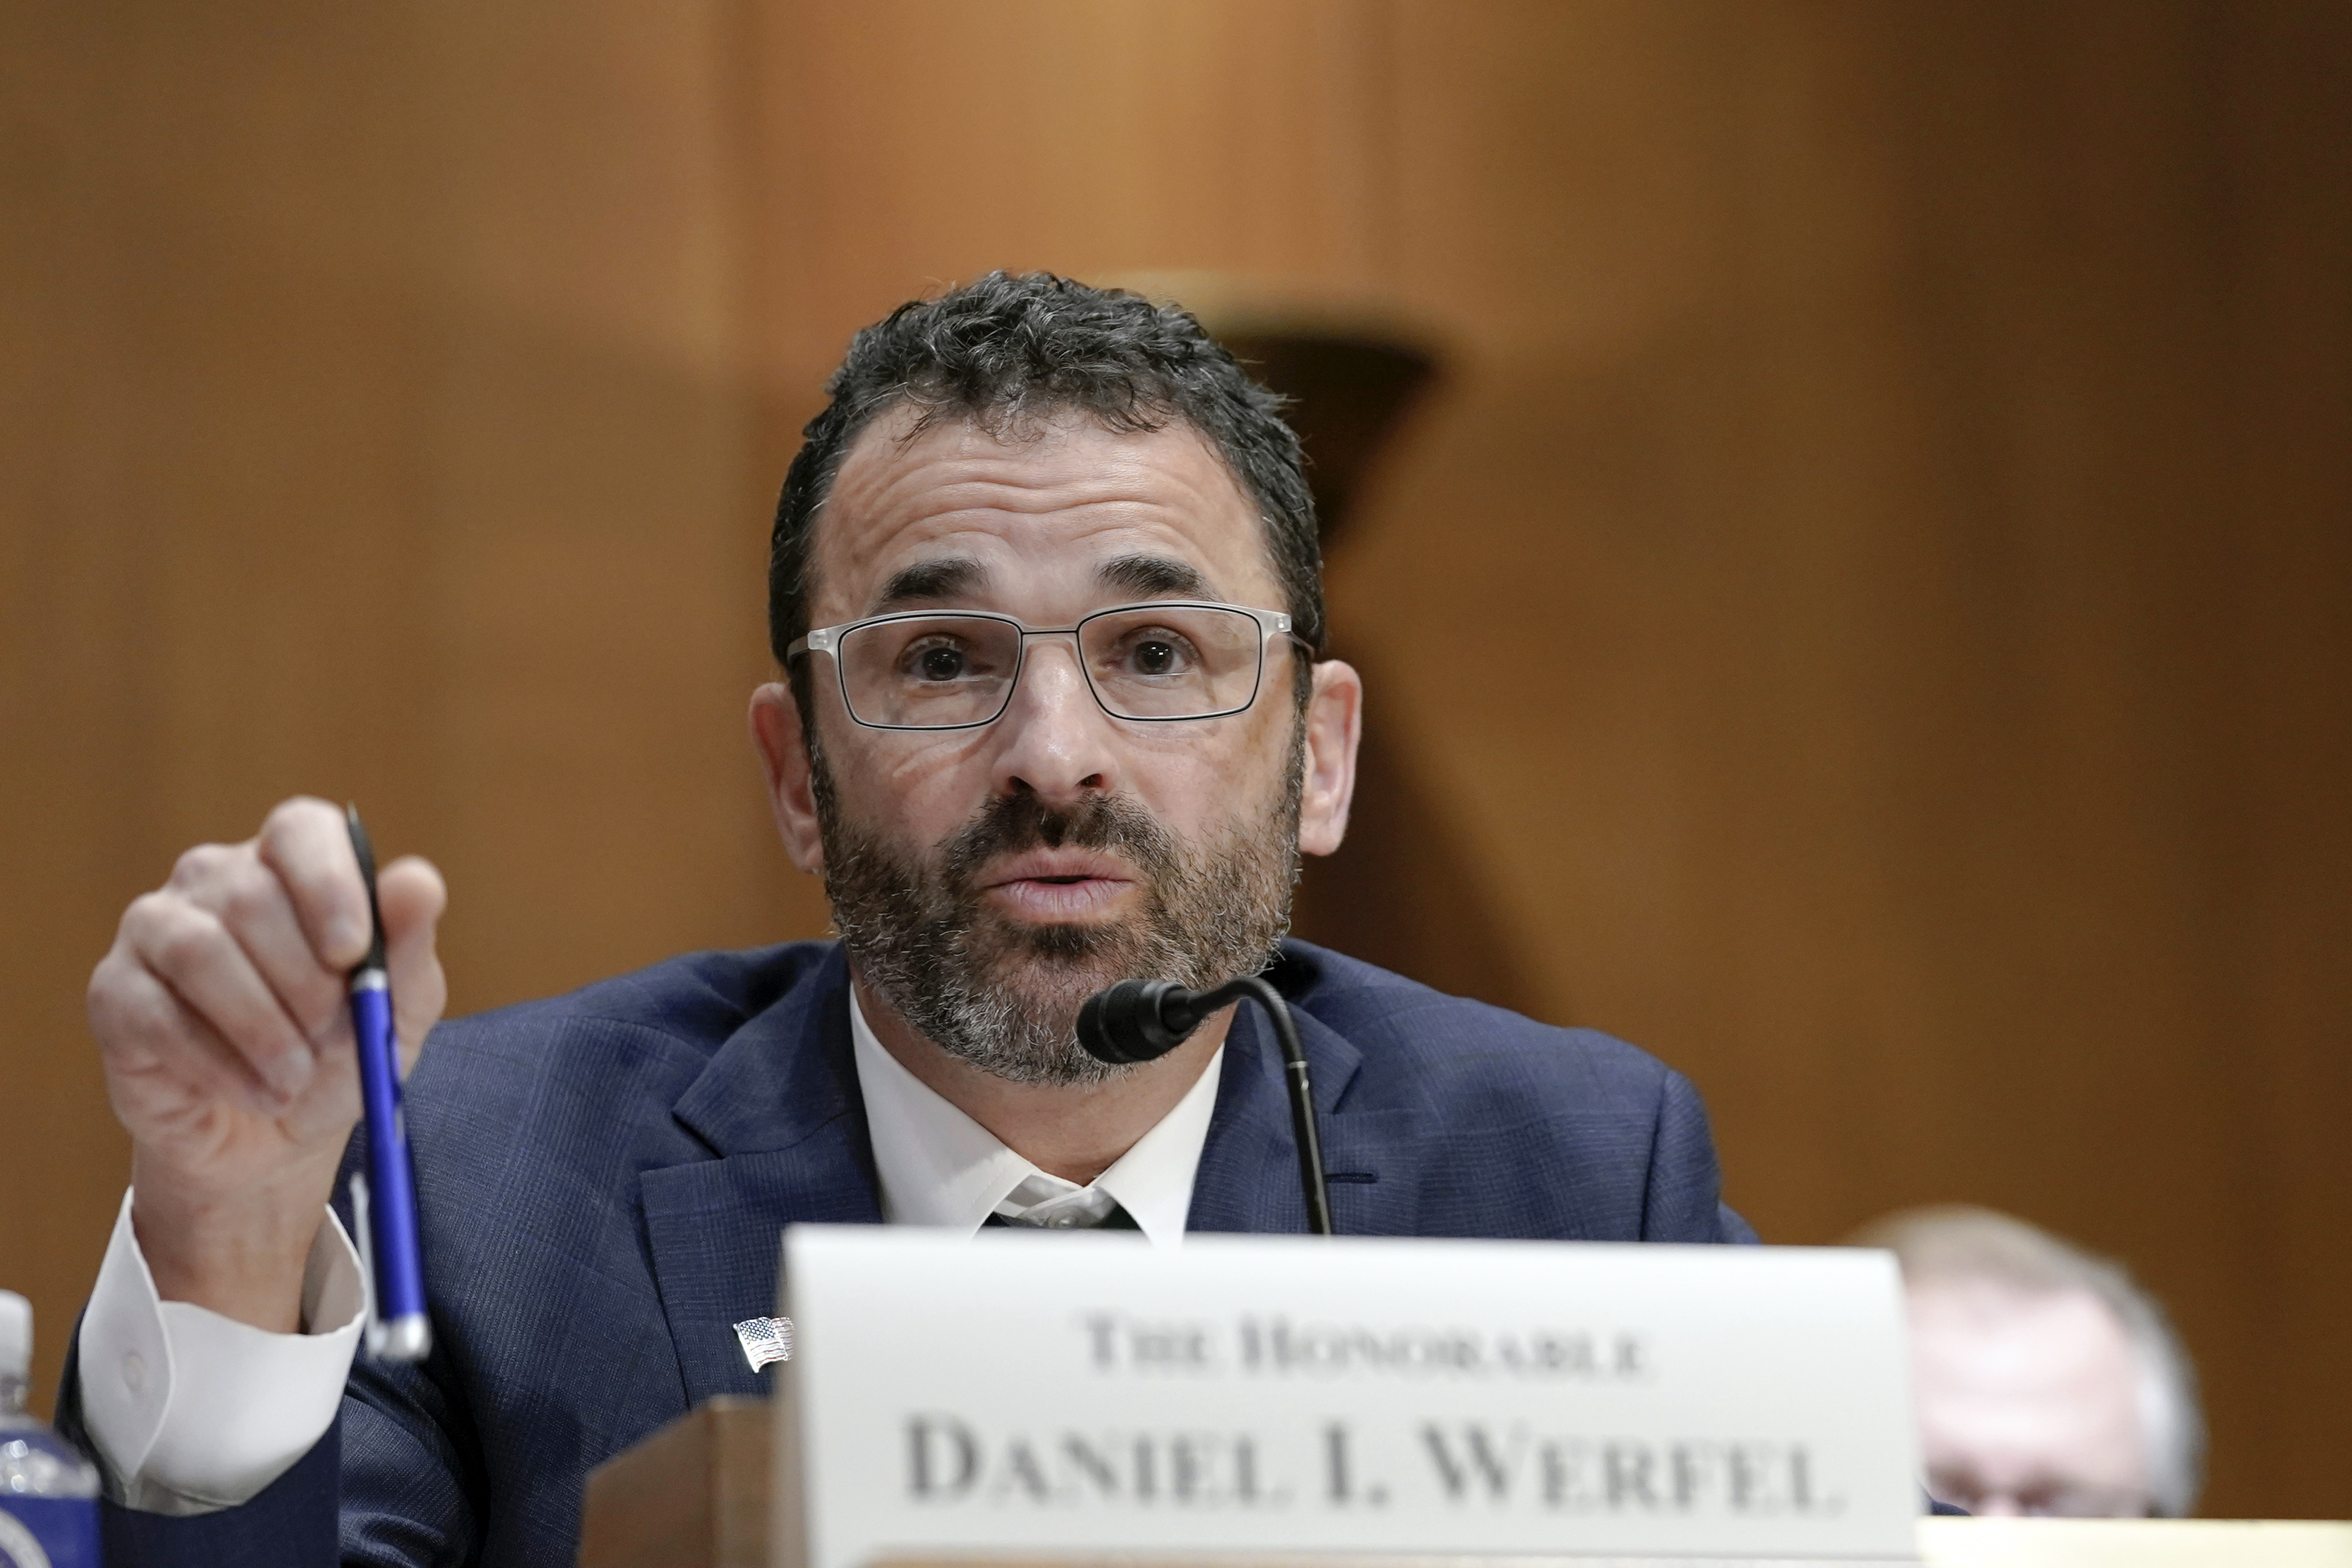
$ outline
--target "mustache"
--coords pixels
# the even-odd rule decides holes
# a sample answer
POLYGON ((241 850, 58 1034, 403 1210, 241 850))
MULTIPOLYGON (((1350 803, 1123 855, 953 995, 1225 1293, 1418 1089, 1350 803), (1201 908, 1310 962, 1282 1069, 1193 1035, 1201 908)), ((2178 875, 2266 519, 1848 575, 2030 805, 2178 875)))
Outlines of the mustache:
POLYGON ((1181 868, 1183 853, 1171 833, 1146 810, 1125 799, 1108 795, 1092 795, 1073 807, 1050 807, 1026 789, 995 798, 945 844, 940 859, 946 885, 961 893, 970 893, 987 867, 996 860, 1034 848, 1084 848, 1118 855, 1156 883, 1181 868))

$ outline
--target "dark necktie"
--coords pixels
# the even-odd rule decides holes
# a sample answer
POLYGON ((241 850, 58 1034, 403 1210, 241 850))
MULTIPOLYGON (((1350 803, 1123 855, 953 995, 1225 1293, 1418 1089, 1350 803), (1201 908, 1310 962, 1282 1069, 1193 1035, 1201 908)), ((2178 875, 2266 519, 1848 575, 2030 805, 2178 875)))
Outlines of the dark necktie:
POLYGON ((982 1227, 1017 1228, 1042 1231, 1074 1230, 1089 1228, 1106 1230, 1139 1230, 1139 1226, 1123 1207, 1114 1204, 1109 1212, 1099 1221, 1092 1225, 1061 1226, 1028 1223, 992 1214, 983 1220, 982 1227))

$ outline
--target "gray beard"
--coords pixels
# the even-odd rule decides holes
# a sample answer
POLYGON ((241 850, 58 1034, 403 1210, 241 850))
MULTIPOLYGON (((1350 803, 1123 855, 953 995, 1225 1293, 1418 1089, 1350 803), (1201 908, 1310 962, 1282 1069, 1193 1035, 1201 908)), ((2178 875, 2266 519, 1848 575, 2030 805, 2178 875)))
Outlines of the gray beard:
POLYGON ((1123 978, 1166 978, 1197 990, 1264 969, 1286 929, 1297 876, 1303 724, 1295 733, 1283 788, 1263 811, 1230 819, 1210 843, 1188 845, 1129 799, 1095 795, 1070 810, 1048 810, 1030 793, 992 798, 969 824, 919 856, 844 819, 827 763, 809 731, 813 781, 835 926, 859 975, 917 1031, 954 1056, 1012 1083, 1090 1086, 1132 1070, 1098 1062, 1077 1043, 1074 1024, 1087 997, 1123 978), (986 908, 978 879, 992 863, 1030 849, 1067 846, 1114 853, 1133 868, 1146 904, 1139 915, 1115 924, 1027 924, 1004 921, 986 908))

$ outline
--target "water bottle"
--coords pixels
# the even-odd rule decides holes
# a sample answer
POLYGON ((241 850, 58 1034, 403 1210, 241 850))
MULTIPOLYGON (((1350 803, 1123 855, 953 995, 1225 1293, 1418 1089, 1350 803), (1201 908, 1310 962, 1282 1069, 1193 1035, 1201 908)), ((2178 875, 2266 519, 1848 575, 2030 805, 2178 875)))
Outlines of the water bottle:
POLYGON ((29 1302, 21 1295, 0 1290, 0 1568, 99 1568, 99 1472, 79 1451, 29 1413, 26 1404, 32 1347, 32 1313, 29 1302))

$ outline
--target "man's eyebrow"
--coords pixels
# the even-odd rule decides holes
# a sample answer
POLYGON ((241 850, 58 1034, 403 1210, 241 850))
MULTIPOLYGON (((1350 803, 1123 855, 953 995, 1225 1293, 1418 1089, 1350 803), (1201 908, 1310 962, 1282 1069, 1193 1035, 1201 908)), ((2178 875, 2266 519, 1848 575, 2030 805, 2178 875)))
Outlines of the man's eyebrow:
POLYGON ((916 563, 899 570, 888 579, 868 611, 877 614, 968 595, 987 581, 986 566, 977 560, 962 557, 948 557, 916 563))
POLYGON ((1205 576, 1193 565, 1174 557, 1146 554, 1130 554, 1111 559, 1097 567, 1096 576, 1103 586, 1126 597, 1140 599, 1164 597, 1214 598, 1213 589, 1205 576))

